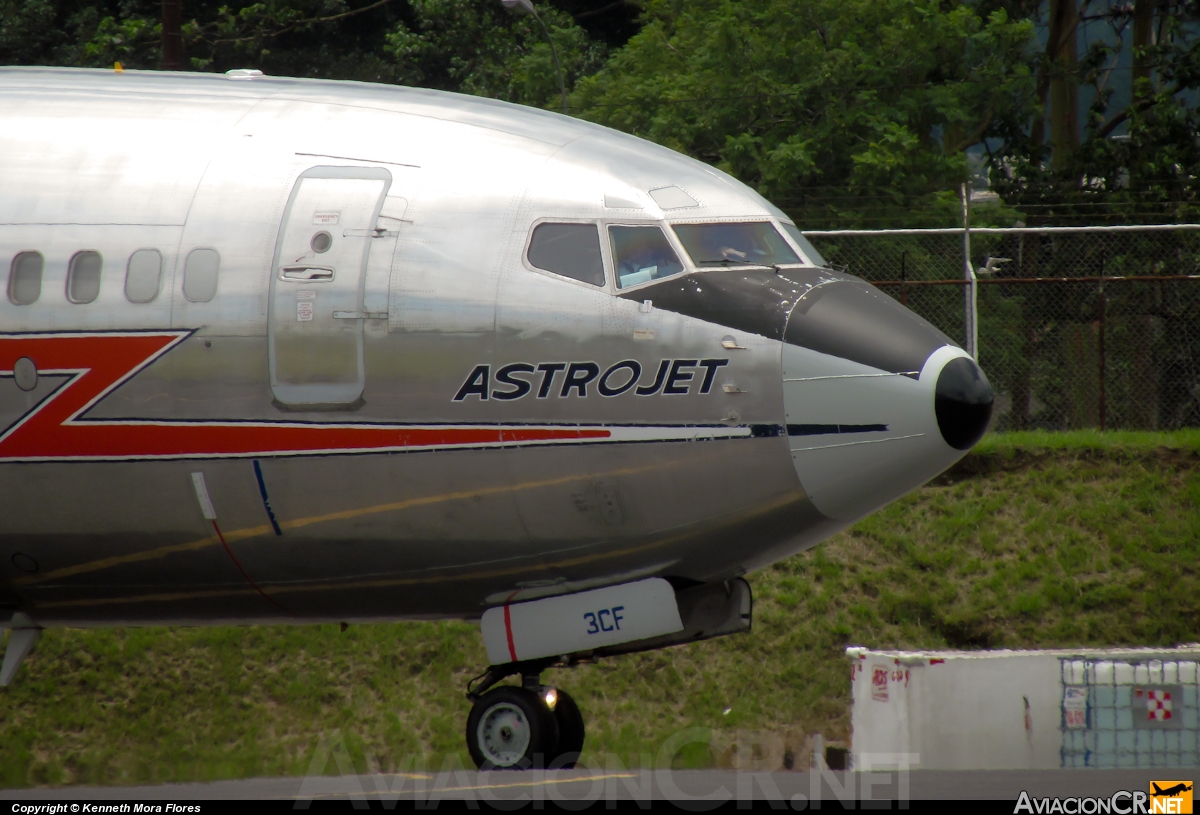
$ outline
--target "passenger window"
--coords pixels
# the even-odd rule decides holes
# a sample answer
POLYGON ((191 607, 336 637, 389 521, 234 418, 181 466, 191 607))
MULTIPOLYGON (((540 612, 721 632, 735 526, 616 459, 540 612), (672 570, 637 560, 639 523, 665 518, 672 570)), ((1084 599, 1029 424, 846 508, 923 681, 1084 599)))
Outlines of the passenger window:
POLYGON ((18 253, 12 261, 8 283, 8 298, 15 305, 28 305, 33 303, 39 298, 41 285, 44 262, 43 256, 38 252, 31 251, 18 253))
POLYGON ((624 288, 682 273, 684 268, 659 226, 611 226, 609 230, 614 260, 618 277, 618 287, 624 288))
POLYGON ((98 252, 92 251, 82 251, 75 254, 71 259, 69 265, 67 285, 67 297, 70 302, 78 304, 92 303, 98 296, 101 282, 102 258, 98 252))
POLYGON ((217 250, 209 248, 199 248, 191 251, 187 257, 185 264, 183 287, 183 293, 188 300, 194 302, 207 302, 213 299, 217 290, 220 257, 217 250))
POLYGON ((534 229, 528 254, 529 263, 538 268, 597 286, 604 286, 605 278, 598 229, 594 224, 566 224, 544 223, 534 229))
POLYGON ((157 297, 160 285, 162 265, 162 257, 159 251, 154 249, 142 249, 134 252, 129 258, 125 286, 125 296, 131 303, 149 303, 157 297))

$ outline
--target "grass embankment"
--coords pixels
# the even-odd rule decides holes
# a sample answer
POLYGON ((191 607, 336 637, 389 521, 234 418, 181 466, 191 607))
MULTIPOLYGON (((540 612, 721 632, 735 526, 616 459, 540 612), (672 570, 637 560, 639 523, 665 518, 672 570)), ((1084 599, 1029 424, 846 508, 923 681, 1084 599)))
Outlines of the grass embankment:
MULTIPOLYGON (((805 761, 807 733, 845 740, 849 732, 846 644, 909 648, 1169 645, 1200 639, 1200 434, 1016 434, 990 437, 954 470, 824 545, 750 577, 757 597, 753 633, 551 673, 577 697, 589 721, 588 750, 594 756, 614 752, 627 764, 640 763, 680 727, 703 726, 726 736, 741 728, 767 730, 782 736, 799 762, 805 761)), ((455 755, 468 764, 460 735, 468 707, 462 689, 485 659, 476 627, 461 623, 336 626, 154 630, 48 631, 12 686, 0 691, 0 785, 177 781, 305 773, 320 735, 339 730, 358 769, 366 769, 369 755, 385 770, 418 753, 434 771, 455 755)), ((729 760, 696 745, 682 758, 691 765, 729 760)))

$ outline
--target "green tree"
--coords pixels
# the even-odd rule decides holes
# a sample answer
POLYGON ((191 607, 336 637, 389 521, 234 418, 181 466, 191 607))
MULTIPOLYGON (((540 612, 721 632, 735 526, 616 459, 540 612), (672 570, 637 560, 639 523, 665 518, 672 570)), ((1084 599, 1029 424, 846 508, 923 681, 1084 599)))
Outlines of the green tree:
POLYGON ((815 0, 801 4, 783 0, 647 0, 643 28, 596 76, 582 80, 571 101, 583 117, 660 142, 725 169, 802 218, 807 225, 921 219, 914 207, 944 223, 953 206, 953 191, 968 175, 965 149, 980 141, 998 119, 1011 118, 1027 107, 1035 81, 1026 57, 1033 30, 1029 21, 1011 19, 1003 8, 984 16, 973 5, 925 0, 815 0))
POLYGON ((118 2, 77 2, 73 0, 0 0, 0 65, 80 65, 86 63, 85 45, 93 37, 100 22, 107 17, 126 17, 118 2))
MULTIPOLYGON (((556 71, 542 30, 533 19, 506 12, 498 0, 266 0, 228 5, 210 0, 187 0, 183 30, 185 56, 190 70, 213 71, 252 67, 273 75, 347 79, 415 85, 489 96, 527 104, 556 107, 559 101, 556 71)), ((160 63, 160 4, 154 0, 0 0, 0 64, 43 64, 106 68, 119 61, 127 68, 153 69, 160 63)), ((610 23, 595 35, 576 23, 570 13, 543 1, 538 4, 561 60, 568 87, 602 67, 610 49, 604 38, 620 40, 621 30, 610 23)))
POLYGON ((992 130, 989 148, 993 184, 1009 203, 1024 211, 1029 224, 1188 222, 1200 215, 1200 60, 1200 3, 1141 0, 1131 3, 1114 0, 1055 0, 1044 7, 1035 4, 1028 12, 1036 23, 1046 19, 1047 37, 1027 57, 1037 74, 1037 95, 1023 116, 1014 116, 992 130), (1090 44, 1083 54, 1078 54, 1079 27, 1091 23, 1090 44), (1081 98, 1091 102, 1081 110, 1081 98))
MULTIPOLYGON (((459 0, 410 0, 413 18, 387 35, 387 49, 395 61, 398 82, 487 96, 513 102, 557 109, 560 103, 555 64, 542 29, 533 18, 518 16, 504 10, 499 1, 459 0)), ((593 74, 602 68, 609 52, 606 43, 592 37, 565 12, 541 2, 539 12, 549 31, 562 65, 566 85, 569 89, 582 77, 593 74)))

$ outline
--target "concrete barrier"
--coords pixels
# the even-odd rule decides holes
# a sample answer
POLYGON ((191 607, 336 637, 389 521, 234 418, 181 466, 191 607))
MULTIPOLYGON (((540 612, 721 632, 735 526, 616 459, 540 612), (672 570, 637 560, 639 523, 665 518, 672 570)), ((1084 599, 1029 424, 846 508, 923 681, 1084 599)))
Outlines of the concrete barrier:
POLYGON ((1172 649, 1089 649, 1054 651, 956 651, 934 652, 877 651, 857 646, 849 647, 853 701, 851 762, 855 769, 889 769, 905 766, 926 769, 1030 769, 1072 767, 1197 767, 1200 708, 1200 643, 1172 649))

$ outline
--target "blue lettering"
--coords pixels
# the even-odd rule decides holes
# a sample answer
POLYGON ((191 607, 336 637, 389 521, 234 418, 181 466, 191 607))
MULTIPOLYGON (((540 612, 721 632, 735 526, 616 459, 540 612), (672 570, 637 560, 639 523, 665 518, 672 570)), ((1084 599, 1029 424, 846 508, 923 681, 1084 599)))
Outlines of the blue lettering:
POLYGON ((688 394, 690 389, 690 383, 694 376, 693 372, 681 370, 685 368, 691 368, 697 366, 698 361, 693 359, 676 359, 672 363, 666 383, 663 389, 663 395, 679 395, 688 394))
POLYGON ((620 613, 626 609, 623 605, 610 608, 601 609, 595 612, 585 612, 582 617, 590 624, 586 632, 588 635, 604 632, 621 631, 620 623, 625 617, 620 613))
POLYGON ((513 374, 520 373, 531 374, 535 372, 535 367, 527 363, 514 363, 501 368, 497 371, 495 379, 501 385, 511 386, 513 390, 505 391, 497 389, 492 390, 492 398, 499 400, 513 400, 522 398, 531 391, 532 387, 530 382, 520 379, 513 378, 513 374))
POLYGON ((618 363, 609 368, 601 378, 598 384, 598 390, 603 397, 611 397, 621 395, 634 387, 641 376, 642 369, 639 362, 635 360, 627 360, 618 363), (610 384, 610 377, 621 371, 629 371, 629 380, 621 385, 614 387, 610 384))
POLYGON ((453 400, 457 402, 462 401, 468 396, 473 395, 477 396, 482 400, 487 400, 490 380, 490 365, 478 365, 461 387, 453 400))
POLYGON ((635 393, 639 396, 650 396, 656 394, 663 386, 671 360, 669 359, 663 359, 660 364, 653 384, 648 386, 638 386, 635 393))
POLYGON ((542 399, 548 397, 553 383, 554 378, 557 372, 565 370, 567 366, 566 363, 542 363, 537 366, 536 370, 543 373, 543 377, 536 398, 542 399))
POLYGON ((699 365, 707 370, 705 374, 699 393, 706 394, 710 392, 717 369, 728 365, 728 360, 724 359, 705 359, 700 361, 699 365))
POLYGON ((572 362, 567 370, 566 376, 560 392, 560 397, 567 397, 572 389, 577 390, 579 397, 587 397, 587 385, 601 375, 599 365, 593 362, 572 362))
POLYGON ((718 370, 729 365, 729 359, 662 359, 658 365, 651 384, 642 385, 643 375, 652 372, 636 360, 624 360, 614 364, 601 374, 602 366, 594 362, 554 362, 537 364, 517 362, 498 367, 494 373, 488 364, 477 364, 452 399, 461 403, 474 396, 483 402, 492 399, 502 401, 519 400, 533 393, 537 399, 549 398, 553 390, 558 389, 560 399, 571 396, 588 397, 588 385, 593 384, 602 397, 614 397, 632 391, 639 396, 690 394, 693 383, 699 384, 699 394, 709 394, 712 390, 718 370), (555 380, 561 372, 564 376, 560 383, 555 380), (704 370, 702 377, 696 371, 697 367, 704 370))

